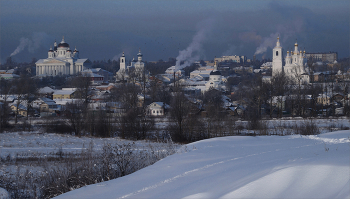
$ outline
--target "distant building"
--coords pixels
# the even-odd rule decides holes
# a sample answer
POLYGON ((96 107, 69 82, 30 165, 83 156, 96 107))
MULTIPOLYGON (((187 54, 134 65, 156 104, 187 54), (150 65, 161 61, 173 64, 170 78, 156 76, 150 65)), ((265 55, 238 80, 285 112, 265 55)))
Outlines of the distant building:
POLYGON ((247 57, 245 56, 239 56, 235 55, 233 56, 223 56, 219 58, 215 58, 214 61, 221 62, 230 61, 238 63, 243 63, 247 62, 247 57))
POLYGON ((131 73, 133 72, 136 77, 139 78, 143 76, 141 75, 149 76, 149 72, 147 71, 145 71, 145 65, 143 61, 142 60, 142 54, 140 49, 139 52, 137 55, 138 59, 137 60, 133 59, 128 67, 127 65, 126 67, 126 59, 124 53, 124 51, 120 59, 120 68, 116 74, 116 80, 117 82, 121 81, 125 81, 129 79, 131 73))
POLYGON ((155 102, 151 103, 151 104, 147 106, 147 114, 151 116, 164 116, 167 110, 170 109, 170 106, 167 104, 163 102, 155 102))
POLYGON ((70 49, 69 44, 65 42, 63 37, 61 42, 57 45, 56 40, 54 44, 54 49, 50 48, 48 52, 48 58, 44 59, 41 59, 36 62, 36 76, 48 76, 69 75, 73 75, 77 74, 86 69, 91 67, 91 61, 86 58, 81 60, 79 57, 79 52, 76 48, 73 52, 70 49))
POLYGON ((54 100, 61 99, 59 100, 68 99, 72 99, 74 95, 75 89, 67 88, 66 89, 64 88, 61 90, 56 90, 53 94, 53 98, 54 100))
POLYGON ((308 60, 319 61, 332 63, 336 61, 337 61, 338 57, 338 56, 337 52, 330 52, 328 53, 306 53, 305 56, 308 60))

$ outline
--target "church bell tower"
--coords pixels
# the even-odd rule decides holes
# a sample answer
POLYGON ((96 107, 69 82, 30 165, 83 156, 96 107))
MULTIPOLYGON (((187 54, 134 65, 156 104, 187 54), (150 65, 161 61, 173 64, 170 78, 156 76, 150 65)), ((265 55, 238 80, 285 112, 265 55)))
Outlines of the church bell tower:
POLYGON ((279 73, 283 72, 282 63, 282 48, 279 41, 279 37, 277 37, 277 40, 276 45, 273 49, 273 53, 272 70, 272 76, 274 76, 278 74, 279 73))
POLYGON ((122 55, 120 58, 120 69, 124 70, 125 72, 126 68, 125 59, 124 51, 122 55))

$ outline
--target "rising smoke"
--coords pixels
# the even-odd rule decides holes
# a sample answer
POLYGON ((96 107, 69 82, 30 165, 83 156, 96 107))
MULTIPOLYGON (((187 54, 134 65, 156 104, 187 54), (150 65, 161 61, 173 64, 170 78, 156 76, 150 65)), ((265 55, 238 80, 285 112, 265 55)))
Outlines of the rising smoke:
POLYGON ((116 55, 111 59, 114 61, 119 61, 119 60, 123 53, 120 53, 116 55))
POLYGON ((26 47, 28 50, 28 52, 33 53, 38 49, 39 49, 42 44, 50 38, 45 32, 34 32, 31 39, 22 37, 20 40, 20 44, 18 46, 10 56, 13 56, 19 53, 25 49, 26 47))
POLYGON ((276 44, 277 38, 279 34, 278 31, 277 33, 271 34, 270 33, 270 37, 263 38, 263 40, 259 47, 257 47, 256 52, 253 54, 256 55, 261 54, 266 52, 268 47, 273 48, 276 44))
POLYGON ((179 51, 179 55, 176 58, 176 63, 175 67, 177 71, 178 70, 186 67, 191 65, 194 62, 200 59, 200 53, 202 49, 203 42, 207 39, 208 35, 212 29, 214 23, 214 19, 211 18, 204 21, 198 25, 199 29, 196 34, 193 38, 191 43, 190 44, 186 49, 179 51))

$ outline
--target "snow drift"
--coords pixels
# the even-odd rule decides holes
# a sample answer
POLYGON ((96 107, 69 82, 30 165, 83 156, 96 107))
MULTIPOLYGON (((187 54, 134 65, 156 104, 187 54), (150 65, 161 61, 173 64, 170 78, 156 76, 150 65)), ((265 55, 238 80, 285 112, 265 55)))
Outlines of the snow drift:
POLYGON ((61 195, 56 198, 187 198, 300 198, 350 198, 350 186, 349 182, 350 174, 350 131, 340 131, 314 136, 302 136, 298 135, 286 136, 270 136, 248 137, 237 136, 209 139, 186 145, 175 154, 164 159, 148 167, 127 176, 106 182, 87 186, 61 195))

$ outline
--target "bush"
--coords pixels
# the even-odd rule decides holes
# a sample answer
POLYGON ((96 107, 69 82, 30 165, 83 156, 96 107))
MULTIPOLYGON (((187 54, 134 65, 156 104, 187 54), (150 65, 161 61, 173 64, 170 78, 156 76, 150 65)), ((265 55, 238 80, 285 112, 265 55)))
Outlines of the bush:
POLYGON ((320 134, 320 131, 316 124, 315 124, 313 120, 305 120, 305 121, 300 124, 302 125, 295 125, 294 130, 295 130, 295 134, 306 135, 315 135, 320 134))

